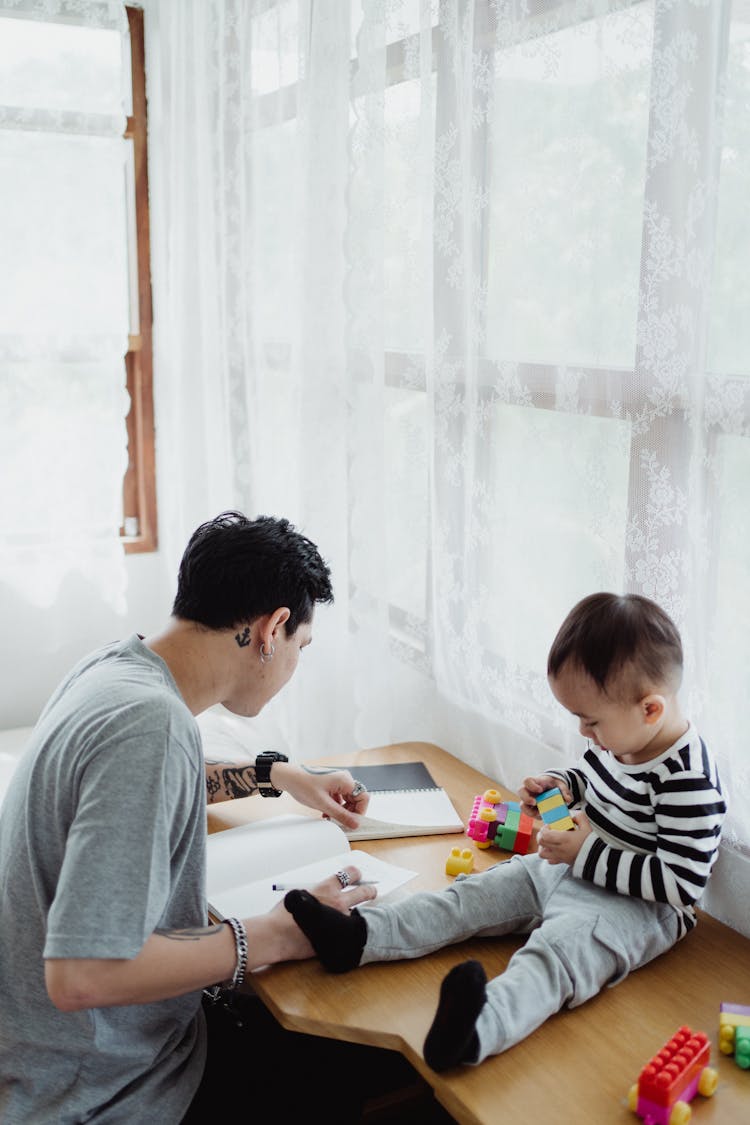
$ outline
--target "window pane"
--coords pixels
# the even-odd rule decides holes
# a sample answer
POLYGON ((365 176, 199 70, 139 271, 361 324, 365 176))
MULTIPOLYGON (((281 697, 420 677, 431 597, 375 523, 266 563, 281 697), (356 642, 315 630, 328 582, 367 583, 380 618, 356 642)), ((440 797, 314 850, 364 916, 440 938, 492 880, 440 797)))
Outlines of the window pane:
POLYGON ((3 440, 0 446, 0 526, 20 542, 25 535, 42 534, 45 539, 76 537, 82 533, 112 530, 112 516, 121 506, 121 483, 127 464, 124 419, 127 406, 122 359, 94 364, 0 364, 0 416, 3 420, 3 440))
POLYGON ((716 607, 710 639, 710 659, 708 663, 711 681, 707 688, 712 710, 718 724, 731 720, 731 733, 744 732, 750 719, 748 684, 750 677, 750 489, 750 439, 743 437, 723 435, 718 438, 716 461, 719 499, 715 545, 718 564, 716 579, 716 607))
POLYGON ((630 423, 613 419, 571 415, 531 408, 496 404, 492 414, 493 425, 488 479, 493 490, 487 506, 487 540, 478 551, 478 588, 484 592, 480 614, 485 623, 487 647, 500 656, 531 670, 545 668, 548 648, 562 619, 578 599, 596 589, 622 590, 623 586, 630 438, 630 423), (508 637, 515 638, 515 647, 510 648, 508 637))
POLYGON ((290 296, 296 292, 296 272, 298 257, 295 241, 297 234, 297 122, 293 120, 280 125, 261 129, 253 133, 253 142, 247 149, 247 178, 252 185, 252 244, 247 255, 252 271, 253 302, 257 335, 265 341, 289 339, 295 329, 289 318, 290 296))
MULTIPOLYGON (((384 207, 384 308, 386 349, 397 351, 424 350, 425 326, 426 259, 425 235, 429 233, 430 208, 425 203, 432 198, 432 164, 430 160, 428 180, 423 157, 426 150, 432 156, 433 146, 434 120, 425 121, 421 113, 421 82, 407 81, 385 89, 384 207)), ((435 105, 433 96, 429 104, 435 105)))
POLYGON ((3 248, 3 268, 0 272, 0 334, 49 333, 122 333, 124 343, 128 330, 128 285, 125 174, 126 143, 118 139, 0 131, 0 244, 3 248))
POLYGON ((123 63, 120 31, 12 18, 0 18, 0 104, 64 111, 91 112, 102 114, 123 114, 121 96, 123 63))
POLYGON ((750 250, 750 212, 747 205, 750 193, 750 5, 746 5, 744 19, 733 11, 723 121, 723 139, 717 220, 717 240, 714 270, 708 360, 710 370, 723 373, 750 374, 750 278, 747 267, 750 250))
POLYGON ((422 392, 387 386, 385 394, 386 428, 385 442, 387 526, 388 601, 408 614, 423 618, 426 614, 426 561, 428 554, 428 513, 429 509, 427 427, 427 396, 422 392))
MULTIPOLYGON (((428 27, 438 24, 439 0, 430 0, 429 4, 423 0, 391 0, 381 9, 376 9, 377 15, 382 18, 385 45, 391 44, 420 32, 423 16, 428 27)), ((351 53, 353 58, 357 53, 356 38, 364 17, 366 0, 351 0, 352 42, 351 53)))
POLYGON ((500 359, 631 367, 634 360, 649 108, 649 86, 653 29, 653 5, 649 3, 586 22, 496 54, 495 100, 491 135, 491 198, 488 277, 489 307, 487 337, 489 354, 500 359))
POLYGON ((299 13, 297 0, 287 0, 275 4, 252 20, 251 80, 253 94, 267 93, 298 81, 299 75, 298 39, 299 35, 299 13))

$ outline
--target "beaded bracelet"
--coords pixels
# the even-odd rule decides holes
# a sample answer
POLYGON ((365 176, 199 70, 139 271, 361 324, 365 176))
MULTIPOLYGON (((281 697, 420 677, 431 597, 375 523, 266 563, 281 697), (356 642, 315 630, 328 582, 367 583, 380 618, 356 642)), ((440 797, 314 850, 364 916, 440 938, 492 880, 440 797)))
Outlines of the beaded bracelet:
POLYGON ((233 977, 229 987, 236 990, 243 983, 247 969, 248 951, 247 932, 242 922, 235 918, 225 918, 224 922, 232 928, 235 939, 237 962, 233 977))

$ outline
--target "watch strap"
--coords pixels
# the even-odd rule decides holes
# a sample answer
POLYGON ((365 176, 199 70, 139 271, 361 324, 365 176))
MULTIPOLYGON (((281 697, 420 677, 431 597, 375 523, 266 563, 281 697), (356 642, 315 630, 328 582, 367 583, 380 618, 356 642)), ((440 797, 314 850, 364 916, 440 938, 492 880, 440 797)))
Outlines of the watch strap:
POLYGON ((277 762, 288 762, 288 757, 278 752, 272 751, 263 751, 256 756, 255 765, 256 782, 258 790, 262 797, 277 797, 281 796, 282 791, 274 787, 271 781, 271 766, 277 762))

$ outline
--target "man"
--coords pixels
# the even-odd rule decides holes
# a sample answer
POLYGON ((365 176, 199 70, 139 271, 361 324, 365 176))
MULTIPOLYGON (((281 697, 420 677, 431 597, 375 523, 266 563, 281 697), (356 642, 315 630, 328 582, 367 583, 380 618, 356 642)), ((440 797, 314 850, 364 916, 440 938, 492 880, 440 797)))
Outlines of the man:
MULTIPOLYGON (((277 1067, 312 1090, 323 1061, 337 1045, 284 1033, 258 1004, 238 993, 239 1022, 220 1004, 211 1007, 202 991, 220 982, 239 986, 246 971, 279 961, 310 956, 313 950, 282 905, 265 916, 207 926, 205 891, 206 802, 258 793, 273 797, 284 791, 352 828, 368 802, 346 770, 314 775, 279 754, 261 753, 253 766, 205 763, 195 715, 219 702, 237 715, 254 716, 288 682, 311 639, 315 604, 333 601, 329 570, 315 546, 285 520, 226 512, 196 529, 182 557, 172 615, 162 632, 145 639, 137 635, 102 648, 78 663, 51 697, 12 779, 0 816, 0 989, 3 997, 0 1030, 0 1120, 11 1123, 202 1121, 205 1106, 227 1093, 215 1070, 233 1054, 260 1069, 259 1089, 248 1091, 248 1110, 259 1105, 260 1092, 277 1067)), ((349 888, 345 902, 341 882, 332 875, 315 892, 341 911, 374 895, 371 887, 349 888)), ((361 1049, 341 1043, 348 1065, 330 1064, 354 1076, 361 1049)))

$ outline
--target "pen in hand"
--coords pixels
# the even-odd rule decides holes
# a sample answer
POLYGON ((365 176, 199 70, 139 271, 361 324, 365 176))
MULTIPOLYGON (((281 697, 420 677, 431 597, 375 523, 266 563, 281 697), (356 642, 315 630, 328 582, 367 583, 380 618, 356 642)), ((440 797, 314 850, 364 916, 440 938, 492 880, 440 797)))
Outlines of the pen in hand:
MULTIPOLYGON (((349 883, 348 886, 353 887, 375 885, 380 881, 376 880, 360 880, 358 881, 349 883)), ((272 886, 272 890, 285 892, 292 889, 298 889, 291 885, 278 883, 274 883, 272 886)))

